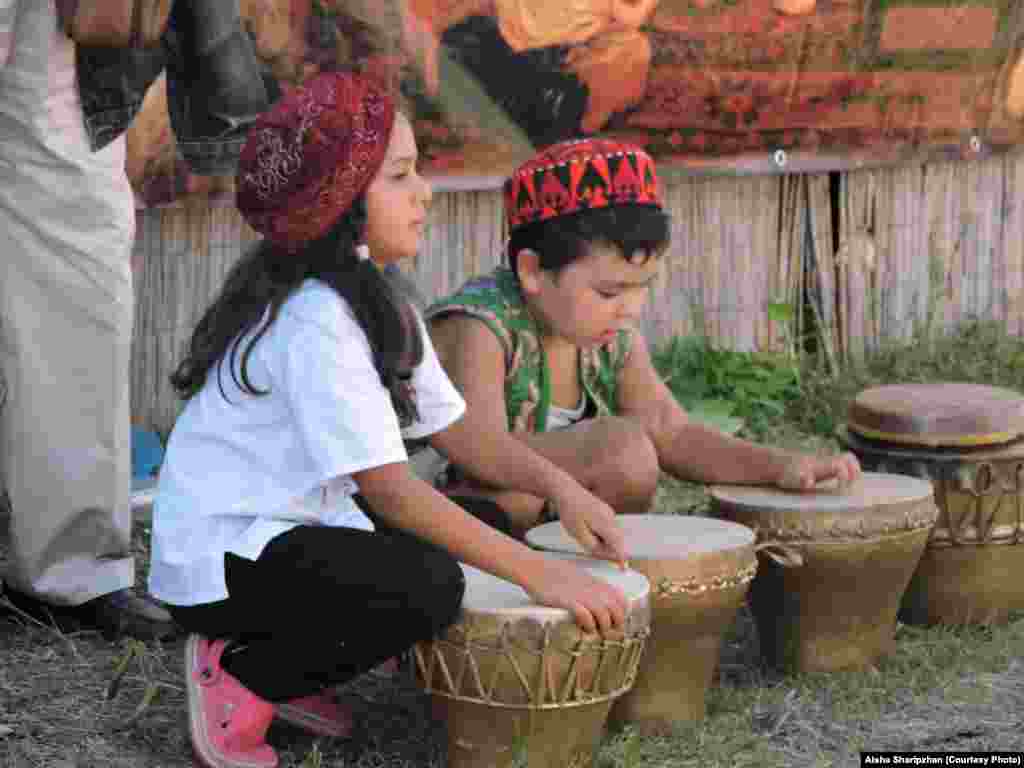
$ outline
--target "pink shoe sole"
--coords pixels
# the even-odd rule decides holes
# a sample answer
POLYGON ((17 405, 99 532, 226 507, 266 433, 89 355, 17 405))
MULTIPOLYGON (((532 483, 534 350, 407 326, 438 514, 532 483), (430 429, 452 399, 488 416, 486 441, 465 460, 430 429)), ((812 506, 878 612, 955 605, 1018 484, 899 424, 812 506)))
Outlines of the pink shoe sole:
POLYGON ((350 718, 343 722, 333 718, 323 716, 304 708, 285 703, 277 703, 275 707, 275 715, 283 721, 316 735, 337 738, 348 738, 351 734, 353 724, 350 718))
MULTIPOLYGON (((225 760, 211 749, 212 742, 209 736, 206 723, 199 708, 188 707, 190 736, 194 754, 197 760, 207 768, 277 768, 278 762, 276 756, 263 760, 225 760)), ((187 639, 185 649, 185 676, 189 697, 201 697, 201 686, 192 673, 197 664, 197 655, 200 636, 192 634, 187 639)))

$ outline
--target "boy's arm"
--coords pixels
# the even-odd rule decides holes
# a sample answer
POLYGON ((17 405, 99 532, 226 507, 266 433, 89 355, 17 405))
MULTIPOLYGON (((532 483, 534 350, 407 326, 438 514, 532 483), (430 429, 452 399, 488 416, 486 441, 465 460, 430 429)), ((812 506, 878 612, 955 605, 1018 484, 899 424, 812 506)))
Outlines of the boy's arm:
POLYGON ((635 420, 644 426, 656 449, 662 469, 679 478, 705 483, 761 484, 774 485, 795 490, 812 488, 819 481, 835 477, 842 483, 850 482, 859 475, 860 467, 851 454, 823 457, 793 453, 735 438, 690 419, 654 369, 645 340, 639 333, 634 333, 632 348, 620 377, 619 403, 620 415, 635 420))
POLYGON ((513 436, 508 429, 504 386, 506 357, 499 341, 483 322, 467 316, 455 315, 431 321, 431 336, 444 370, 466 401, 466 413, 460 420, 431 438, 432 445, 475 479, 494 488, 516 491, 555 501, 564 524, 585 549, 594 555, 622 561, 622 535, 611 508, 576 482, 568 473, 513 436))

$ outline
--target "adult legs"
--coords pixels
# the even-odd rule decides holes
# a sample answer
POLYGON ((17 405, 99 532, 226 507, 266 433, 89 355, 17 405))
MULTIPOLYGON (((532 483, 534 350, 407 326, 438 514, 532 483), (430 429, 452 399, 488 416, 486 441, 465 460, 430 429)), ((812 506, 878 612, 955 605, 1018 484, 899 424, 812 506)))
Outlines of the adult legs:
POLYGON ((78 617, 109 630, 149 637, 171 631, 169 616, 161 608, 128 592, 134 581, 134 562, 131 550, 129 411, 129 365, 131 322, 131 282, 126 275, 111 276, 94 286, 66 286, 56 275, 70 266, 67 254, 9 249, 0 270, 0 362, 9 386, 8 401, 0 416, 0 475, 8 493, 11 556, 6 578, 13 590, 48 605, 81 607, 78 617), (114 292, 114 301, 103 289, 114 292))
POLYGON ((130 591, 135 576, 130 541, 129 361, 133 306, 130 254, 134 232, 134 203, 124 170, 123 139, 93 154, 82 129, 76 137, 73 120, 43 122, 47 100, 62 101, 50 71, 74 71, 74 47, 57 27, 53 3, 18 3, 9 59, 0 76, 0 164, 4 169, 4 184, 0 186, 0 229, 6 238, 0 265, 0 363, 9 387, 7 403, 0 415, 0 482, 6 489, 10 520, 10 566, 5 578, 29 607, 74 606, 76 617, 107 631, 152 636, 168 632, 172 626, 167 612, 130 591))

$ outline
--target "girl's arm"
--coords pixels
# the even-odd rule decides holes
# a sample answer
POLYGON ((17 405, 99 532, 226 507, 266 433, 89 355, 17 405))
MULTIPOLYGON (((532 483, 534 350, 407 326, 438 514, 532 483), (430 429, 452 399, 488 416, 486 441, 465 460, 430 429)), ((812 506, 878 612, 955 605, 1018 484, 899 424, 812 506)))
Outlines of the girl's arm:
POLYGON ((539 603, 570 610, 579 624, 587 631, 604 630, 623 625, 627 602, 620 590, 566 561, 551 558, 533 550, 480 521, 415 476, 405 462, 389 464, 355 473, 353 477, 371 508, 391 525, 416 535, 446 550, 458 560, 519 585, 539 603))

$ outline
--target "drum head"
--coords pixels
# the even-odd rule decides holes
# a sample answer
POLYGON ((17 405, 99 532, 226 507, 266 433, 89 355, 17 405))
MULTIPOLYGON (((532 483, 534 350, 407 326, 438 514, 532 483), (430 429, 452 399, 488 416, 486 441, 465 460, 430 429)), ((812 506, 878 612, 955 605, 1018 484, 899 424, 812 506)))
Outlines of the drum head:
POLYGON ((912 530, 933 524, 937 515, 931 482, 905 475, 871 472, 865 472, 858 481, 845 488, 839 488, 835 482, 823 483, 817 490, 806 492, 792 492, 770 487, 728 485, 713 486, 709 489, 715 511, 735 521, 758 528, 763 534, 778 537, 808 538, 852 536, 856 537, 903 530, 912 530))
POLYGON ((931 483, 918 478, 895 474, 864 472, 860 480, 841 490, 835 483, 822 484, 818 490, 806 492, 791 492, 776 488, 755 486, 723 485, 712 486, 710 492, 713 499, 725 502, 734 507, 763 510, 784 510, 809 513, 830 512, 852 513, 861 512, 879 506, 927 499, 933 495, 931 483))
POLYGON ((857 395, 848 412, 848 428, 853 432, 867 438, 886 442, 928 446, 972 446, 1005 444, 1024 435, 1024 397, 1009 389, 962 383, 888 385, 869 389, 857 395))
MULTIPOLYGON (((545 623, 565 621, 570 619, 568 610, 539 605, 518 585, 466 564, 460 564, 466 579, 466 588, 462 605, 464 611, 475 614, 499 614, 507 619, 528 618, 545 623)), ((630 569, 623 570, 609 562, 551 552, 550 557, 572 561, 595 576, 620 588, 631 605, 644 601, 649 596, 649 583, 643 575, 630 569)))
MULTIPOLYGON (((753 546, 755 537, 748 527, 730 522, 706 517, 650 514, 617 516, 624 533, 626 551, 630 559, 642 560, 649 559, 677 558, 731 550, 753 546)), ((558 521, 537 526, 526 533, 526 540, 532 546, 549 551, 583 553, 579 544, 558 521)))

